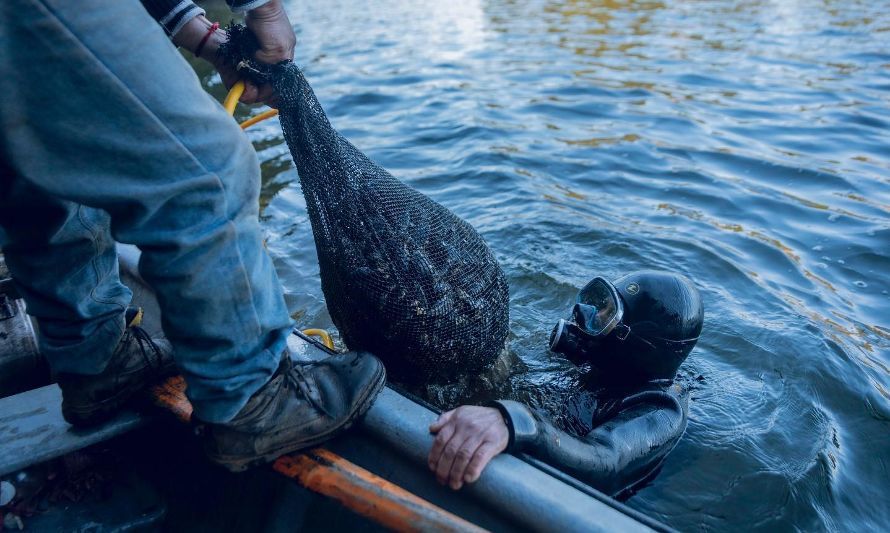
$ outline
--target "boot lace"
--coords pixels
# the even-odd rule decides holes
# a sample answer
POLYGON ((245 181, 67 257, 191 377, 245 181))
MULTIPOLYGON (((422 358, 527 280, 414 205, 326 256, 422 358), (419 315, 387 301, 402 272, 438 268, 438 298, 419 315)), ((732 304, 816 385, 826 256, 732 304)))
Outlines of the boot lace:
POLYGON ((131 338, 127 340, 132 340, 136 342, 146 366, 156 371, 162 370, 164 366, 164 358, 163 353, 148 333, 143 328, 133 325, 127 328, 127 333, 131 338))
POLYGON ((285 388, 290 388, 290 386, 294 386, 301 391, 306 400, 317 410, 323 413, 330 418, 334 418, 330 412, 316 396, 313 392, 313 387, 309 381, 310 379, 306 372, 313 367, 317 366, 324 361, 294 361, 288 357, 288 367, 284 373, 285 378, 284 383, 285 388))

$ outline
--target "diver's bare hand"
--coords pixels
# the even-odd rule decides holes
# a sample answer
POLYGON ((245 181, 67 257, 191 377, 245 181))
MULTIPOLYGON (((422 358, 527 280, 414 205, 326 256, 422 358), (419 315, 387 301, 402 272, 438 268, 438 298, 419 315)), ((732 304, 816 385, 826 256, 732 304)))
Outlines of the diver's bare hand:
POLYGON ((448 483, 452 489, 458 490, 466 483, 472 483, 478 480, 487 464, 497 455, 505 450, 509 441, 509 430, 500 412, 494 408, 475 406, 462 406, 442 414, 428 429, 436 435, 428 460, 429 468, 435 472, 438 481, 443 484, 448 483))

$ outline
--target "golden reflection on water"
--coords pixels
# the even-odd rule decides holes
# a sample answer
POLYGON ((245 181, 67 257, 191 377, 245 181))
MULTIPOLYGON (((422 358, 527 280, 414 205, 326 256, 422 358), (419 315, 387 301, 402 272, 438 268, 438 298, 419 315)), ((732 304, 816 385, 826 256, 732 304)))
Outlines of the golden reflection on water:
MULTIPOLYGON (((587 1, 583 0, 569 0, 562 2, 553 2, 545 5, 543 12, 559 15, 558 22, 547 27, 549 33, 567 33, 571 31, 565 27, 575 22, 571 19, 583 18, 590 26, 580 31, 572 31, 570 36, 560 38, 559 46, 572 50, 579 55, 597 57, 614 52, 631 55, 630 51, 642 45, 641 42, 614 43, 605 39, 580 39, 581 36, 600 37, 617 33, 624 33, 636 36, 645 36, 651 33, 648 27, 652 16, 646 11, 653 11, 664 8, 663 2, 650 2, 631 0, 622 1, 608 0, 587 1), (614 11, 635 13, 632 21, 618 25, 612 25, 615 16, 614 11)), ((645 56, 636 55, 641 58, 645 56)))
POLYGON ((626 142, 628 143, 638 141, 641 136, 634 134, 626 134, 619 137, 603 137, 579 140, 558 139, 568 145, 572 145, 596 147, 621 143, 626 142))

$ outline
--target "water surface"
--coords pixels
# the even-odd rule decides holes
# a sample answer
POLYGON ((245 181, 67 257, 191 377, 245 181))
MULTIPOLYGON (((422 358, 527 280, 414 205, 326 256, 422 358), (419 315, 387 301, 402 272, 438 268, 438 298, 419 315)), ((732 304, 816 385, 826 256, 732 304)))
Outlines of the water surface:
MULTIPOLYGON (((567 311, 577 290, 596 273, 614 278, 630 270, 646 268, 677 270, 694 279, 703 293, 707 318, 701 341, 680 373, 693 387, 689 428, 657 478, 628 501, 629 505, 682 530, 787 529, 871 530, 890 523, 890 156, 890 2, 789 0, 736 2, 482 0, 357 2, 293 0, 287 3, 299 37, 297 55, 335 127, 382 166, 467 219, 484 235, 503 265, 511 286, 511 348, 527 369, 515 379, 542 386, 566 378, 572 367, 546 351, 548 330, 567 311)), ((324 307, 310 228, 295 169, 275 120, 249 132, 263 164, 263 223, 294 314, 302 326, 333 327, 324 307)), ((208 89, 222 97, 221 82, 201 66, 208 89)), ((211 5, 211 16, 227 20, 223 7, 211 5)))

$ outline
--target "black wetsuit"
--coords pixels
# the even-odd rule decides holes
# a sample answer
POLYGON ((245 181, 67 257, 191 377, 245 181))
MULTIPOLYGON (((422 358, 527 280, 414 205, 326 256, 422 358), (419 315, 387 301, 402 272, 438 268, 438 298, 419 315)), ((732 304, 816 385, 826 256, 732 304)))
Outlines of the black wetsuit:
POLYGON ((631 393, 619 396, 585 391, 572 399, 566 407, 566 429, 559 429, 551 420, 522 403, 510 400, 495 401, 490 404, 500 410, 510 430, 510 440, 507 451, 527 453, 610 495, 617 495, 647 479, 662 463, 681 437, 687 424, 688 396, 680 386, 669 382, 663 385, 652 383, 631 393))

